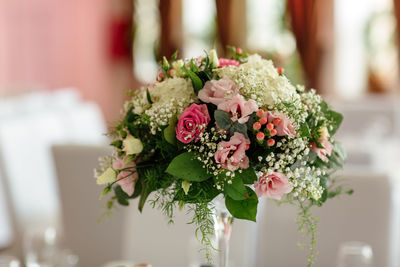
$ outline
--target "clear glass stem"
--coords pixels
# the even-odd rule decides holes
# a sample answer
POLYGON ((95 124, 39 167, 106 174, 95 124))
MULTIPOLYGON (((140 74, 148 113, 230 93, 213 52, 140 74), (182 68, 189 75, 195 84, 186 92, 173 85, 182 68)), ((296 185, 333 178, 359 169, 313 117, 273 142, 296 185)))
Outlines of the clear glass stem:
POLYGON ((229 255, 229 244, 232 227, 233 218, 227 210, 223 201, 221 200, 214 201, 215 206, 214 223, 214 229, 216 237, 218 251, 217 260, 217 267, 228 267, 229 255))

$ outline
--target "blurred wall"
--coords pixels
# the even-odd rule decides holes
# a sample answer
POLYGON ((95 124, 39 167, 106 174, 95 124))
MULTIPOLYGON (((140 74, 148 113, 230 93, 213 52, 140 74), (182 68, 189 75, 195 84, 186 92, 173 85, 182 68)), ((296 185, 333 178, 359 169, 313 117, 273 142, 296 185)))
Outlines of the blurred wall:
POLYGON ((116 79, 125 75, 118 75, 118 69, 110 59, 109 51, 109 30, 116 8, 110 8, 110 5, 115 6, 118 1, 96 0, 87 0, 83 1, 75 0, 62 1, 50 0, 0 0, 0 97, 25 91, 32 91, 40 88, 51 90, 61 87, 71 86, 78 87, 84 98, 93 100, 100 104, 108 121, 116 118, 124 93, 129 85, 117 83, 115 88, 116 79))

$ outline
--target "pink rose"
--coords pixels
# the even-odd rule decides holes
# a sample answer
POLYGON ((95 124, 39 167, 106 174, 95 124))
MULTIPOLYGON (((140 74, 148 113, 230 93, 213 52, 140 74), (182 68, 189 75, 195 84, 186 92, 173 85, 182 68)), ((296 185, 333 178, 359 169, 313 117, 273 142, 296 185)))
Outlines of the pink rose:
POLYGON ((256 193, 258 197, 265 196, 268 198, 279 200, 286 194, 292 191, 293 188, 288 179, 283 173, 275 172, 267 176, 265 173, 258 181, 254 183, 256 193))
POLYGON ((239 61, 233 60, 234 59, 219 58, 219 64, 218 68, 220 68, 226 66, 232 65, 233 66, 238 66, 240 65, 239 61))
POLYGON ((325 162, 328 162, 329 160, 326 155, 329 155, 330 157, 332 150, 332 144, 326 139, 319 139, 319 141, 322 145, 325 148, 319 148, 315 142, 312 142, 311 145, 311 150, 315 152, 320 159, 325 162))
POLYGON ((198 96, 201 101, 208 103, 212 103, 216 105, 217 105, 223 102, 235 93, 237 88, 233 81, 226 77, 223 77, 223 78, 219 80, 215 80, 207 81, 205 84, 204 88, 199 91, 198 96))
POLYGON ((256 102, 255 101, 251 99, 252 100, 245 101, 244 97, 239 94, 237 94, 231 99, 221 103, 218 105, 218 109, 221 110, 225 111, 231 114, 232 115, 231 120, 234 121, 238 121, 243 124, 247 122, 249 118, 249 115, 258 110, 258 106, 256 102))
POLYGON ((180 117, 177 125, 175 129, 176 131, 176 135, 177 139, 183 143, 188 143, 194 140, 196 142, 198 141, 200 133, 204 132, 210 120, 210 118, 206 104, 199 105, 193 104, 184 110, 180 117))
POLYGON ((135 162, 132 161, 126 164, 125 163, 125 159, 121 159, 117 158, 117 159, 113 161, 113 165, 112 166, 114 170, 121 170, 126 168, 130 168, 122 171, 118 174, 117 179, 117 184, 119 184, 124 192, 128 195, 130 196, 134 193, 135 184, 138 178, 138 174, 134 168, 136 166, 135 162))
POLYGON ((216 152, 214 156, 217 163, 220 163, 223 168, 231 171, 235 171, 239 168, 243 169, 247 169, 249 166, 249 159, 244 152, 249 148, 250 140, 245 138, 243 134, 236 132, 232 136, 229 141, 222 141, 218 144, 216 152))
POLYGON ((293 126, 294 119, 289 118, 284 114, 277 111, 268 111, 264 113, 264 117, 266 117, 268 121, 268 123, 273 123, 277 132, 278 137, 279 136, 287 136, 291 138, 293 138, 296 136, 296 132, 293 126))

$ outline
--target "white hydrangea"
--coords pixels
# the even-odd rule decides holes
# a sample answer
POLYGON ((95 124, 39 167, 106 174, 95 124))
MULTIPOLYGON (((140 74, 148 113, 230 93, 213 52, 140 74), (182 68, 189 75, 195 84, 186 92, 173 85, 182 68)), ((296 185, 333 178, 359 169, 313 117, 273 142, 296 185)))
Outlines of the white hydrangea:
POLYGON ((126 102, 124 107, 125 113, 132 105, 133 107, 133 113, 140 115, 141 114, 147 109, 151 106, 150 105, 147 99, 147 93, 146 88, 141 88, 141 89, 134 91, 133 95, 131 100, 126 102))
POLYGON ((170 78, 162 82, 156 83, 153 88, 149 88, 150 95, 153 102, 153 106, 152 108, 156 105, 160 105, 164 103, 169 103, 173 99, 179 100, 187 102, 190 100, 195 98, 194 90, 190 79, 178 78, 170 78))
POLYGON ((241 94, 246 98, 255 100, 260 107, 266 107, 274 105, 281 102, 293 102, 293 100, 301 97, 296 93, 296 89, 285 76, 279 75, 271 60, 266 60, 262 58, 257 53, 248 57, 248 61, 242 64, 238 67, 233 66, 229 66, 221 68, 216 71, 220 77, 226 76, 233 80, 238 86, 241 94))
POLYGON ((155 134, 156 130, 161 130, 160 126, 168 125, 171 118, 175 116, 178 118, 185 108, 197 100, 192 84, 191 79, 177 78, 171 78, 156 84, 153 87, 148 89, 153 103, 151 107, 144 112, 149 116, 151 129, 152 133, 155 134))

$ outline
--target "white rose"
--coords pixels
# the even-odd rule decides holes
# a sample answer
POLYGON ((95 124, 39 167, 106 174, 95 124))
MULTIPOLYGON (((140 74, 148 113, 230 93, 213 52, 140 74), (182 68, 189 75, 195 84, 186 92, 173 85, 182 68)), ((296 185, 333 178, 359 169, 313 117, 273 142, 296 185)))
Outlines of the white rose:
POLYGON ((107 168, 105 172, 99 176, 97 178, 97 184, 101 185, 104 184, 111 183, 115 181, 116 181, 117 177, 116 171, 110 167, 108 168, 107 168))
POLYGON ((123 151, 128 155, 137 154, 141 153, 143 149, 143 145, 140 139, 136 138, 131 135, 128 135, 123 141, 123 151))
POLYGON ((185 72, 182 69, 182 68, 184 65, 184 61, 180 59, 178 60, 177 60, 171 63, 172 67, 175 71, 176 76, 181 77, 185 76, 185 72))
POLYGON ((215 49, 212 49, 209 54, 210 61, 213 68, 217 68, 219 65, 219 61, 217 53, 215 49))

